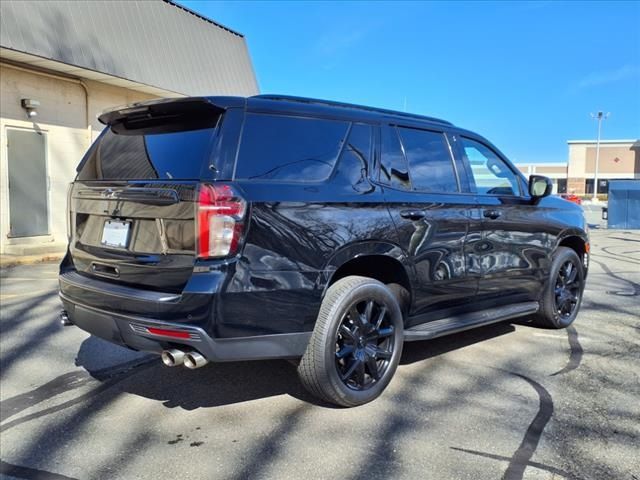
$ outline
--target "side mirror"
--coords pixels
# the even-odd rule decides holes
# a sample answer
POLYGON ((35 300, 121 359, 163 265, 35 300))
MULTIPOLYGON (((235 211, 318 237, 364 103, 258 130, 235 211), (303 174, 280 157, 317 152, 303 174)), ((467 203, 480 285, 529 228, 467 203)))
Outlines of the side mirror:
POLYGON ((553 188, 553 184, 551 180, 547 177, 538 175, 531 175, 529 178, 529 186, 528 184, 529 193, 533 200, 536 201, 551 194, 553 188))

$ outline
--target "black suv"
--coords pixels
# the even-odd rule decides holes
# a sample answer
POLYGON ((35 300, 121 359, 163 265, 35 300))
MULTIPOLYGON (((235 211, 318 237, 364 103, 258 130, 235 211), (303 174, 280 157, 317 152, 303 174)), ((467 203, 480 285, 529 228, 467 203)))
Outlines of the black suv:
POLYGON ((60 294, 64 308, 61 321, 131 349, 160 353, 165 364, 198 368, 212 361, 299 359, 298 370, 303 384, 319 398, 344 406, 355 406, 375 399, 387 386, 399 362, 404 341, 423 340, 525 315, 547 328, 564 328, 573 322, 579 309, 587 270, 589 247, 586 225, 581 207, 549 195, 552 185, 546 177, 532 176, 527 180, 492 144, 478 135, 439 119, 361 106, 295 97, 262 95, 248 98, 214 97, 159 100, 113 110, 99 117, 107 127, 82 159, 69 192, 69 250, 60 267, 60 294))

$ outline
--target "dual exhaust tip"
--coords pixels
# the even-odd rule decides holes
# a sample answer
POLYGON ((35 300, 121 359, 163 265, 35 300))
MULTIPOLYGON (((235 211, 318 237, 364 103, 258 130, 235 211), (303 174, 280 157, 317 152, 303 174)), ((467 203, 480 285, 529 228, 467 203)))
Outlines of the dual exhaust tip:
MULTIPOLYGON (((191 351, 185 352, 178 349, 170 349, 162 351, 161 356, 162 361, 166 366, 171 367, 182 365, 190 369, 196 369, 206 365, 209 361, 197 351, 191 351)), ((62 326, 71 326, 73 324, 66 310, 61 310, 59 314, 59 320, 62 326)))
POLYGON ((197 351, 192 351, 186 352, 176 349, 171 349, 162 351, 161 357, 162 361, 166 366, 171 367, 182 365, 190 369, 197 369, 207 364, 208 360, 197 351))

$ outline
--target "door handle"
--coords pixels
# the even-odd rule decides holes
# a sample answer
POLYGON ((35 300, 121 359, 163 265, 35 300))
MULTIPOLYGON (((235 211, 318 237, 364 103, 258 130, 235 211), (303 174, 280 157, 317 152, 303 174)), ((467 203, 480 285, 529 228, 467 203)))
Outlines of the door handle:
POLYGON ((496 219, 500 217, 501 216, 501 212, 497 210, 484 210, 483 215, 485 218, 496 219))
POLYGON ((404 210, 400 212, 400 216, 406 219, 415 220, 419 220, 424 218, 425 216, 425 212, 421 210, 404 210))

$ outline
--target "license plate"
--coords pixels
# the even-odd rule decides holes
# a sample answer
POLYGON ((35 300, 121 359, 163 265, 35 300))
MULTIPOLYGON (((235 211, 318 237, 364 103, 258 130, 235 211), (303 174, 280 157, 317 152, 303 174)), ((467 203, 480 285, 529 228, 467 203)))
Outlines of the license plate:
POLYGON ((107 220, 104 225, 101 242, 103 245, 122 248, 126 248, 128 243, 131 222, 125 221, 119 221, 107 220))

